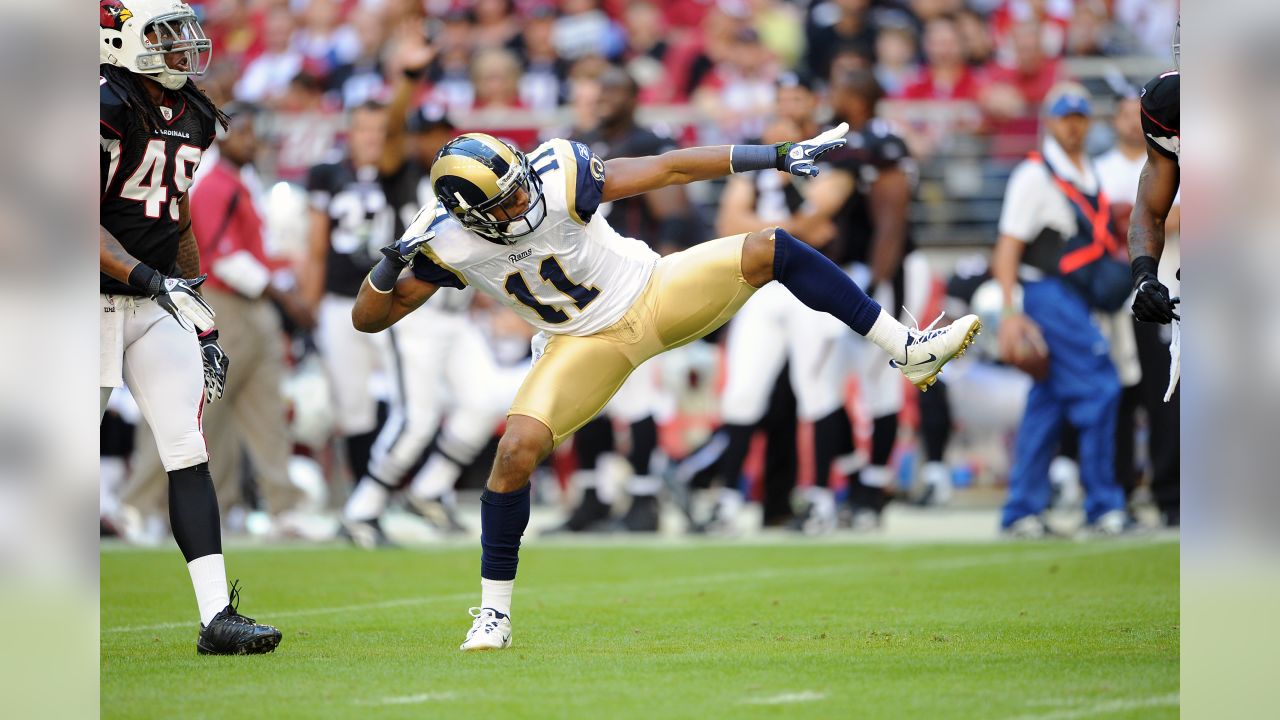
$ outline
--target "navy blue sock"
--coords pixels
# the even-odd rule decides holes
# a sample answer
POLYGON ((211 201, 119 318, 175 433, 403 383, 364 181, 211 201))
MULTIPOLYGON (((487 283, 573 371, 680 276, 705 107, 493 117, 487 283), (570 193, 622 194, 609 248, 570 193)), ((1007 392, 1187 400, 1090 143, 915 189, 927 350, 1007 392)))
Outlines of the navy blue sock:
POLYGON ((499 493, 486 489, 481 496, 482 555, 481 562, 481 576, 486 579, 503 581, 514 580, 518 563, 518 553, 522 535, 530 520, 530 485, 526 484, 522 489, 509 493, 499 493))
POLYGON ((862 335, 868 335, 882 308, 872 299, 839 267, 812 247, 779 228, 775 233, 774 278, 810 308, 829 313, 862 335))

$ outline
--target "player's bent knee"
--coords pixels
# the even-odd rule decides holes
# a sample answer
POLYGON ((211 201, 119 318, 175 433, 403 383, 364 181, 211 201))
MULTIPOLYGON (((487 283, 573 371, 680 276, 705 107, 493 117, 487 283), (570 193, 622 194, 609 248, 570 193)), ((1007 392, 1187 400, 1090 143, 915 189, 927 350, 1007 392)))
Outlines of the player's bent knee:
POLYGON ((489 490, 502 493, 518 491, 526 484, 533 471, 550 450, 549 437, 544 437, 535 431, 531 432, 527 429, 508 427, 498 444, 493 472, 488 483, 489 490))
POLYGON ((778 231, 778 227, 767 227, 748 234, 745 239, 742 254, 742 269, 744 279, 754 287, 760 287, 774 279, 773 275, 775 248, 774 234, 778 231))

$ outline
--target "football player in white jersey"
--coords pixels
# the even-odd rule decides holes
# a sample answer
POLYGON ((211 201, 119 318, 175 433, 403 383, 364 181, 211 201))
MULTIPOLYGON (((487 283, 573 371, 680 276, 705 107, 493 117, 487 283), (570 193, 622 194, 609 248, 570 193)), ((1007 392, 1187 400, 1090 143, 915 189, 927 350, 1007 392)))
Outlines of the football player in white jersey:
POLYGON ((540 462, 563 440, 598 414, 635 368, 653 356, 701 337, 725 323, 758 288, 775 279, 809 307, 830 313, 886 351, 912 383, 927 389, 947 362, 965 350, 981 327, 977 316, 967 316, 943 329, 907 329, 866 295, 837 265, 783 230, 772 228, 721 238, 661 258, 643 242, 618 235, 596 211, 600 204, 667 186, 770 168, 813 177, 817 156, 844 144, 845 124, 799 143, 689 148, 649 157, 600 160, 585 145, 555 138, 527 155, 487 134, 465 134, 445 144, 432 168, 432 182, 440 207, 426 207, 365 280, 352 312, 354 326, 364 332, 380 332, 424 303, 438 288, 472 286, 508 305, 540 331, 534 342, 534 362, 512 405, 482 501, 482 599, 462 650, 503 649, 511 643, 511 600, 521 538, 530 516, 529 477, 540 462))

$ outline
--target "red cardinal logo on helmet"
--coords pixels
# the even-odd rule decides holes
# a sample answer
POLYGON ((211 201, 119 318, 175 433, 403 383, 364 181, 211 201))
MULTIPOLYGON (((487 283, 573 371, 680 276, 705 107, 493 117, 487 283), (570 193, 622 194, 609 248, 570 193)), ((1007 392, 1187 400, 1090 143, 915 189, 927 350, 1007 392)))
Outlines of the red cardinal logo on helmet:
POLYGON ((132 12, 124 6, 120 0, 100 0, 100 27, 120 31, 123 27, 124 23, 133 16, 132 12))

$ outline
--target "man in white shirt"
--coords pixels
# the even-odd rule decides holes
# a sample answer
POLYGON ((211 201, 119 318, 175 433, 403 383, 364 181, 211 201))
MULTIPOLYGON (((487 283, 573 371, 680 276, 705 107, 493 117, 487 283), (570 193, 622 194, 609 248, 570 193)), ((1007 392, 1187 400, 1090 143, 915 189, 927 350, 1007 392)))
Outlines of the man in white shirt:
MULTIPOLYGON (((1114 464, 1116 414, 1121 388, 1108 351, 1108 344, 1091 315, 1093 302, 1065 276, 1073 271, 1065 254, 1067 243, 1079 238, 1105 237, 1118 246, 1093 167, 1083 149, 1091 112, 1087 90, 1075 83, 1061 83, 1050 92, 1043 106, 1047 131, 1041 153, 1034 153, 1014 169, 1009 181, 999 222, 999 238, 992 258, 992 273, 1003 290, 1004 306, 999 332, 1001 355, 1006 358, 1018 357, 1027 339, 1048 348, 1048 371, 1032 386, 1017 437, 1008 495, 1001 522, 1003 531, 1014 536, 1040 536, 1050 532, 1040 516, 1050 502, 1049 465, 1056 452, 1061 431, 1068 423, 1080 432, 1080 477, 1086 491, 1085 520, 1095 531, 1118 533, 1125 529, 1124 494, 1116 482, 1114 464), (1022 281, 1022 308, 1015 306, 1015 286, 1022 281)), ((1128 279, 1121 277, 1120 292, 1127 293, 1128 279)))

